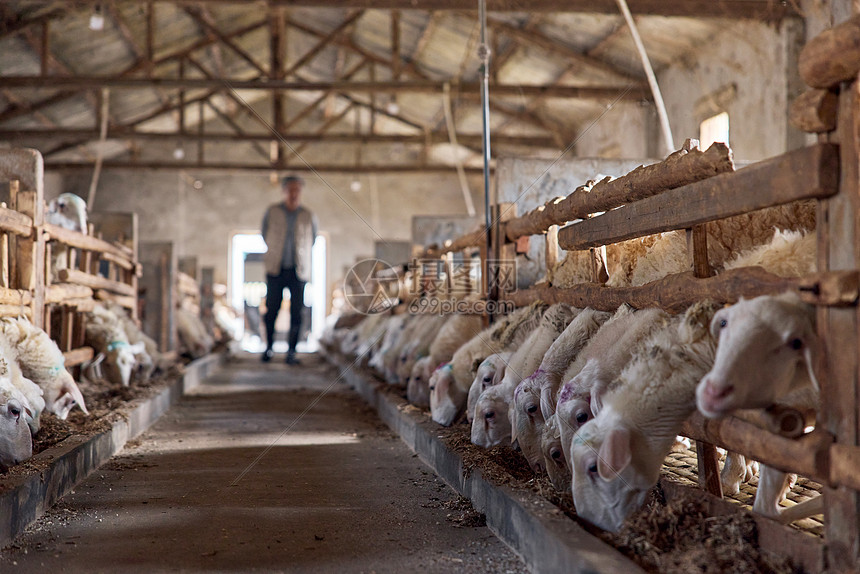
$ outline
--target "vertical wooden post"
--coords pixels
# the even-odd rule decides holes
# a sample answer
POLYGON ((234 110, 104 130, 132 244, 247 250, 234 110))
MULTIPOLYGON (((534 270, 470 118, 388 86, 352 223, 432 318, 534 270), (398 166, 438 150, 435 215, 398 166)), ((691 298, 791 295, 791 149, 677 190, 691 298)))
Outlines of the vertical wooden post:
MULTIPOLYGON (((10 287, 15 288, 21 288, 18 277, 18 264, 17 260, 18 246, 18 237, 14 234, 9 234, 9 275, 10 287)), ((9 205, 10 209, 17 210, 18 202, 18 195, 20 186, 20 182, 16 180, 12 180, 9 184, 9 205)))
MULTIPOLYGON (((716 496, 722 498, 723 494, 720 479, 718 459, 718 454, 714 445, 701 441, 696 441, 699 487, 716 496)), ((714 273, 709 263, 707 244, 707 235, 705 225, 699 225, 687 230, 687 251, 695 277, 700 278, 710 277, 714 273)))
POLYGON ((44 222, 44 201, 40 194, 35 191, 24 191, 18 193, 17 210, 31 217, 34 224, 33 234, 28 238, 19 238, 17 256, 19 279, 19 288, 30 290, 33 298, 31 305, 33 324, 43 329, 44 323, 45 276, 45 240, 41 228, 44 222))
MULTIPOLYGON (((836 137, 840 146, 840 189, 836 196, 820 201, 817 226, 818 252, 818 271, 853 269, 858 268, 858 234, 860 210, 860 173, 858 163, 860 155, 860 86, 855 82, 843 83, 840 96, 836 137)), ((860 320, 860 308, 819 307, 817 311, 817 328, 824 352, 823 357, 820 424, 836 437, 836 442, 845 445, 858 446, 858 382, 860 378, 858 359, 858 324, 860 320)), ((825 533, 828 570, 853 572, 860 558, 860 493, 845 487, 824 489, 825 505, 825 533)))
POLYGON ((177 264, 173 244, 169 242, 142 242, 140 246, 140 261, 143 267, 141 285, 145 291, 144 309, 142 326, 144 331, 156 340, 162 352, 175 350, 175 330, 174 311, 176 298, 175 281, 177 270, 177 264))

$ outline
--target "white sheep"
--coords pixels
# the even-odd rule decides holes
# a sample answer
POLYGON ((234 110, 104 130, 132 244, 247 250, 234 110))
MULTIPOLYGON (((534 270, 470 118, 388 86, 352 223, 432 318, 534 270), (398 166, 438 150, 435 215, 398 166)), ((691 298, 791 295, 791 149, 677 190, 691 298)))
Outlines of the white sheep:
POLYGON ((46 209, 45 218, 46 222, 58 226, 86 234, 88 230, 87 217, 87 206, 85 200, 77 195, 72 193, 62 193, 56 198, 50 201, 46 209))
POLYGON ((444 324, 448 321, 448 317, 443 315, 435 315, 425 318, 421 325, 414 331, 411 341, 401 348, 399 362, 396 368, 396 378, 398 383, 407 384, 416 360, 429 355, 430 347, 444 324))
MULTIPOLYGON (((815 228, 815 206, 813 201, 800 201, 706 223, 709 264, 716 270, 722 270, 727 262, 735 255, 769 243, 777 230, 792 231, 808 231, 815 228)), ((687 247, 686 232, 673 231, 660 234, 644 255, 637 258, 629 278, 616 277, 611 280, 614 286, 632 285, 639 286, 660 279, 668 275, 691 270, 687 247)))
MULTIPOLYGON (((506 367, 502 382, 483 391, 475 405, 471 436, 472 442, 485 448, 489 448, 507 441, 516 442, 517 438, 511 415, 511 407, 516 390, 522 381, 536 370, 540 365, 546 352, 565 329, 578 311, 568 305, 561 303, 549 307, 540 319, 540 323, 532 331, 524 342, 516 347, 506 367)), ((542 466, 542 458, 533 455, 530 460, 542 466)), ((537 403, 534 408, 540 408, 537 403)))
POLYGON ((393 316, 386 314, 378 314, 369 317, 362 322, 358 327, 349 330, 348 337, 355 337, 356 345, 349 345, 349 355, 355 354, 356 359, 356 364, 360 366, 367 366, 374 355, 380 349, 388 327, 388 323, 393 316))
POLYGON ((488 357, 478 366, 475 377, 468 393, 466 413, 467 417, 467 422, 471 423, 474 413, 474 407, 480 395, 486 388, 500 383, 504 375, 506 366, 512 354, 509 350, 501 353, 496 353, 488 357))
MULTIPOLYGON (((184 354, 189 356, 194 359, 200 358, 210 352, 214 344, 214 339, 208 331, 198 314, 180 307, 175 310, 175 316, 179 350, 180 354, 184 354)), ((133 352, 137 354, 137 347, 133 352)))
POLYGON ((13 344, 4 336, 0 336, 0 376, 7 380, 21 395, 16 395, 21 401, 24 407, 24 418, 34 436, 40 428, 40 416, 45 407, 45 402, 42 389, 35 383, 23 375, 18 362, 18 355, 13 344))
POLYGON ((82 393, 71 375, 65 367, 65 357, 55 342, 42 330, 25 318, 4 317, 0 321, 0 333, 10 344, 16 355, 22 373, 42 389, 46 409, 65 421, 72 408, 77 405, 85 414, 89 414, 82 393))
MULTIPOLYGON (((715 361, 710 371, 702 377, 696 391, 697 406, 705 417, 713 418, 729 414, 738 409, 763 408, 777 403, 804 408, 818 409, 818 386, 813 367, 819 346, 815 331, 814 308, 803 303, 794 292, 775 296, 763 296, 741 301, 716 313, 711 326, 718 343, 715 361)), ((753 508, 757 512, 788 523, 823 511, 822 497, 816 497, 784 510, 778 505, 788 486, 786 473, 761 464, 759 484, 753 508)))
POLYGON ((476 335, 457 350, 450 361, 451 368, 443 371, 435 370, 430 380, 430 396, 431 414, 434 421, 445 426, 452 424, 465 408, 469 390, 478 366, 488 356, 521 345, 530 332, 537 326, 547 306, 543 304, 533 304, 516 311, 510 315, 499 320, 488 328, 476 335))
POLYGON ((165 370, 167 366, 162 359, 162 356, 155 341, 141 330, 137 323, 131 318, 125 308, 116 304, 111 304, 107 307, 119 318, 130 344, 137 350, 135 356, 136 366, 132 379, 139 381, 147 381, 158 370, 165 370))
POLYGON ((570 466, 566 460, 562 443, 558 416, 554 413, 547 418, 541 430, 540 448, 544 459, 546 473, 555 489, 563 492, 570 490, 572 477, 570 466))
POLYGON ((640 342, 663 323, 668 316, 657 308, 635 311, 627 305, 622 305, 611 318, 596 333, 564 373, 565 382, 559 393, 556 409, 565 459, 571 461, 570 444, 574 433, 600 410, 603 395, 617 378, 632 356, 633 351, 640 342))
POLYGON ((409 403, 420 408, 430 408, 430 401, 429 383, 430 377, 427 373, 430 372, 431 364, 431 356, 426 356, 417 360, 414 365, 407 383, 407 399, 409 403))
POLYGON ((617 385, 605 395, 602 409, 596 417, 583 425, 573 437, 571 446, 573 475, 572 488, 577 515, 606 530, 617 531, 629 514, 641 506, 647 493, 658 481, 662 462, 671 449, 682 424, 695 409, 695 386, 714 361, 715 342, 709 331, 709 324, 717 306, 707 303, 698 303, 654 333, 635 351, 632 359, 622 371, 617 385))
POLYGON ((384 335, 378 348, 368 362, 368 366, 376 371, 380 374, 384 372, 384 361, 387 354, 390 353, 392 348, 396 343, 401 333, 407 324, 408 315, 396 315, 388 318, 385 322, 386 327, 384 335))
POLYGON ((5 471, 12 466, 30 458, 32 454, 32 435, 31 430, 26 421, 27 402, 18 389, 13 386, 8 375, 0 375, 0 471, 5 471))
POLYGON ((101 305, 96 305, 93 311, 86 314, 85 337, 85 343, 95 349, 104 359, 103 363, 106 376, 110 383, 128 386, 130 382, 132 372, 136 363, 135 354, 138 348, 131 346, 118 316, 101 305))

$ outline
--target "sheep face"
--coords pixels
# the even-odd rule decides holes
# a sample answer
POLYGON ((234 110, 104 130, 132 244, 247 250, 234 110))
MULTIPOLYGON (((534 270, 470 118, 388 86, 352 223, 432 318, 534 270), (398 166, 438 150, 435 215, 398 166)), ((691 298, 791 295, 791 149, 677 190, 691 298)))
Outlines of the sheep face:
POLYGON ((444 426, 450 426, 460 414, 467 397, 457 386, 454 379, 452 365, 449 363, 436 370, 431 377, 429 382, 430 404, 432 420, 444 426))
POLYGON ((656 476, 652 481, 651 472, 640 472, 632 455, 634 447, 632 443, 636 435, 618 420, 604 428, 600 423, 607 420, 595 419, 582 426, 573 438, 571 447, 573 476, 572 491, 577 515, 605 530, 617 532, 627 517, 643 505, 646 495, 656 481, 656 476))
POLYGON ((471 429, 471 442, 484 448, 491 448, 511 439, 512 426, 509 416, 509 406, 504 394, 503 385, 496 385, 485 390, 478 399, 475 408, 475 413, 471 429))
POLYGON ((554 488, 560 491, 570 491, 572 477, 570 468, 565 457, 562 445, 557 415, 553 415, 546 420, 542 430, 540 447, 544 460, 544 465, 548 476, 554 488))
POLYGON ((429 408, 429 372, 431 357, 423 357, 417 361, 413 367, 412 372, 407 382, 407 400, 412 404, 420 408, 429 408))
POLYGON ((123 345, 118 345, 108 349, 105 354, 106 358, 103 364, 106 376, 109 381, 114 384, 121 384, 124 386, 129 386, 131 375, 135 365, 135 360, 134 353, 128 344, 123 345))
POLYGON ((812 316, 808 307, 795 298, 764 296, 749 300, 744 300, 715 314, 711 324, 711 330, 718 343, 714 365, 701 380, 696 389, 697 407, 707 417, 719 417, 741 408, 766 408, 796 388, 816 382, 812 367, 818 343, 815 335, 812 316))
POLYGON ((46 408, 62 420, 66 419, 71 409, 78 405, 85 414, 89 414, 82 393, 69 372, 64 367, 57 367, 55 379, 49 384, 50 392, 46 394, 46 408))
POLYGON ((571 440, 580 427, 593 418, 588 398, 579 394, 573 380, 564 383, 560 391, 556 411, 557 420, 565 459, 568 461, 572 460, 570 450, 571 440))
POLYGON ((478 399, 483 391, 491 386, 498 384, 502 379, 505 369, 505 364, 508 354, 494 354, 487 358, 479 365, 473 382, 470 388, 467 400, 467 422, 471 423, 474 415, 474 409, 478 399))
POLYGON ((545 423, 540 407, 541 389, 538 382, 530 376, 517 386, 513 400, 512 417, 513 431, 512 440, 516 441, 533 471, 541 473, 544 469, 544 458, 541 449, 541 436, 543 427, 545 423))
POLYGON ((9 398, 0 407, 0 470, 5 471, 10 467, 29 458, 32 454, 32 436, 25 419, 26 410, 24 404, 16 398, 9 398))

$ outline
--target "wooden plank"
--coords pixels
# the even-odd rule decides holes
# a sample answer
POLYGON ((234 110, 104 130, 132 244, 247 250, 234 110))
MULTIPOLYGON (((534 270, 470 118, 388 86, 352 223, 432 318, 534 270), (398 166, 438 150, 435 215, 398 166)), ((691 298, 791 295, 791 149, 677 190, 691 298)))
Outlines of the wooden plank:
POLYGON ((637 168, 624 176, 614 179, 606 178, 594 184, 590 183, 582 186, 566 197, 555 198, 505 225, 505 236, 513 242, 518 236, 544 233, 550 225, 561 225, 577 219, 583 219, 594 213, 606 211, 677 188, 708 179, 722 173, 732 172, 734 168, 729 148, 721 143, 715 143, 704 152, 695 147, 692 140, 687 140, 684 146, 661 162, 637 168))
MULTIPOLYGON (((31 307, 31 320, 38 328, 44 328, 44 322, 45 266, 45 251, 46 243, 42 233, 34 233, 27 237, 17 237, 17 265, 19 282, 16 286, 30 291, 32 296, 31 307)), ((31 218, 33 223, 37 227, 43 223, 45 202, 42 193, 42 184, 37 184, 37 191, 22 191, 18 193, 17 202, 17 210, 31 218)))
POLYGON ((723 174, 632 203, 601 215, 563 228, 559 233, 559 244, 565 250, 580 250, 662 232, 691 227, 700 224, 802 199, 830 197, 838 191, 839 164, 838 147, 832 144, 818 144, 790 152, 732 173, 723 174))
MULTIPOLYGON (((833 434, 838 444, 853 447, 858 445, 858 404, 860 400, 860 327, 860 308, 842 309, 827 308, 818 310, 817 330, 825 351, 820 359, 825 382, 821 389, 821 409, 818 426, 833 434)), ((818 270, 858 269, 858 241, 860 237, 857 216, 860 211, 860 171, 857 160, 860 150, 857 127, 860 122, 860 86, 855 82, 841 90, 840 96, 837 133, 840 155, 839 194, 824 202, 826 217, 818 222, 819 253, 818 270)), ((828 567, 838 572, 855 570, 860 557, 860 495, 857 491, 844 487, 824 489, 826 522, 825 527, 828 567)))
POLYGON ((42 226, 44 232, 48 234, 50 240, 55 240, 69 246, 100 253, 109 253, 119 258, 130 258, 131 253, 131 249, 79 232, 67 229, 45 222, 42 226))
POLYGON ((86 286, 95 289, 103 289, 121 295, 136 296, 135 290, 129 285, 73 269, 64 269, 59 271, 59 277, 61 281, 86 286))
POLYGON ((33 223, 32 218, 24 214, 9 208, 0 207, 0 230, 10 232, 23 237, 29 237, 33 232, 33 223))
POLYGON ((30 307, 4 304, 0 304, 0 316, 7 317, 15 317, 24 316, 32 319, 32 308, 30 307))
POLYGON ((624 302, 636 308, 658 307, 672 313, 680 313, 696 302, 708 298, 719 303, 735 303, 742 297, 751 297, 768 294, 776 294, 789 290, 797 291, 803 300, 811 304, 824 305, 852 305, 858 301, 858 273, 854 271, 818 273, 798 278, 784 278, 768 273, 757 266, 726 271, 717 276, 701 279, 695 278, 691 272, 672 275, 643 286, 614 288, 594 283, 584 283, 565 289, 539 287, 502 294, 501 298, 513 302, 518 308, 539 300, 551 304, 564 302, 576 307, 590 307, 605 311, 614 311, 624 302))
POLYGON ((825 431, 816 430, 797 439, 792 439, 769 433, 744 420, 731 416, 714 419, 706 419, 696 410, 684 424, 681 435, 700 441, 704 441, 731 451, 741 453, 755 460, 786 472, 794 472, 822 483, 826 483, 830 480, 829 457, 833 436, 825 431))
POLYGON ((30 292, 25 290, 6 288, 0 288, 0 304, 15 305, 22 305, 26 306, 30 304, 32 300, 32 296, 30 292))
POLYGON ((805 83, 814 88, 829 88, 836 85, 840 82, 853 79, 860 70, 860 14, 855 16, 820 34, 807 43, 801 52, 798 61, 798 70, 805 83))
POLYGON ((95 294, 95 298, 101 301, 109 301, 117 304, 127 309, 131 310, 137 307, 137 296, 118 295, 102 289, 98 289, 95 294))
MULTIPOLYGON (((67 298, 49 305, 55 305, 65 307, 74 308, 75 311, 80 312, 90 312, 94 310, 97 302, 91 297, 86 297, 84 298, 67 298)), ((50 310, 53 308, 46 305, 46 310, 50 310)), ((81 320, 76 323, 83 323, 81 320)))
POLYGON ((830 481, 832 485, 839 485, 851 488, 860 491, 860 447, 840 444, 835 444, 831 446, 830 465, 830 481))
POLYGON ((45 298, 45 304, 61 303, 68 299, 72 299, 93 298, 93 289, 87 286, 71 283, 56 283, 46 287, 45 298))
POLYGON ((65 360, 64 365, 67 367, 77 366, 93 359, 94 355, 94 351, 92 347, 82 347, 63 352, 65 360))

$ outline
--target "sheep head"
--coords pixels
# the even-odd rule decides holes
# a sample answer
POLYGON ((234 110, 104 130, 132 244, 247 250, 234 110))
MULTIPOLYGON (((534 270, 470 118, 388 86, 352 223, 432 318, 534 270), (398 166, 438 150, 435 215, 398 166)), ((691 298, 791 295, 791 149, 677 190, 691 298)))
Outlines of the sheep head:
POLYGON ((815 333, 812 309, 793 294, 777 296, 764 296, 741 301, 716 313, 711 322, 711 330, 718 343, 713 367, 700 381, 696 390, 697 407, 707 417, 719 417, 738 409, 768 407, 791 392, 811 385, 818 388, 813 366, 818 347, 818 340, 815 333))
POLYGON ((407 382, 407 400, 412 404, 421 408, 429 408, 430 403, 429 393, 430 363, 432 358, 428 356, 420 359, 414 364, 409 378, 407 382))
POLYGON ((474 413, 474 407, 480 395, 485 389, 497 384, 501 381, 505 371, 506 361, 511 353, 496 353, 488 357, 477 366, 475 377, 469 391, 467 399, 467 422, 471 423, 474 413))
POLYGON ((512 440, 518 444, 533 471, 540 472, 544 469, 544 459, 540 444, 542 431, 545 421, 540 408, 541 390, 540 381, 534 377, 542 372, 538 372, 523 380, 516 388, 513 399, 512 416, 512 440))
POLYGON ((429 381, 430 404, 432 419, 443 426, 449 426, 454 423, 464 407, 467 397, 467 393, 462 392, 454 380, 453 367, 450 362, 435 370, 429 381))
POLYGON ((32 453, 32 435, 25 419, 26 415, 26 408, 21 399, 7 396, 0 406, 0 471, 5 471, 10 467, 31 457, 32 453))
POLYGON ((124 386, 129 386, 131 375, 136 363, 134 349, 127 342, 119 341, 112 341, 107 347, 105 354, 105 359, 103 365, 106 376, 109 381, 114 384, 121 384, 124 386))
POLYGON ((512 434, 512 424, 510 419, 508 399, 505 395, 506 391, 505 385, 499 384, 486 389, 480 396, 476 404, 474 417, 471 429, 471 442, 484 448, 489 448, 510 441, 512 434))
POLYGON ((540 446, 544 461, 544 467, 553 486, 560 491, 570 491, 572 476, 562 445, 559 424, 557 415, 553 414, 546 421, 542 429, 540 440, 540 446))
POLYGON ((639 435, 628 427, 619 417, 609 413, 612 407, 607 407, 602 415, 584 424, 574 436, 570 447, 573 473, 572 490, 577 515, 597 526, 609 531, 618 531, 627 517, 644 503, 647 494, 656 482, 660 464, 654 469, 647 464, 649 456, 640 456, 649 450, 645 444, 638 444, 639 435))

